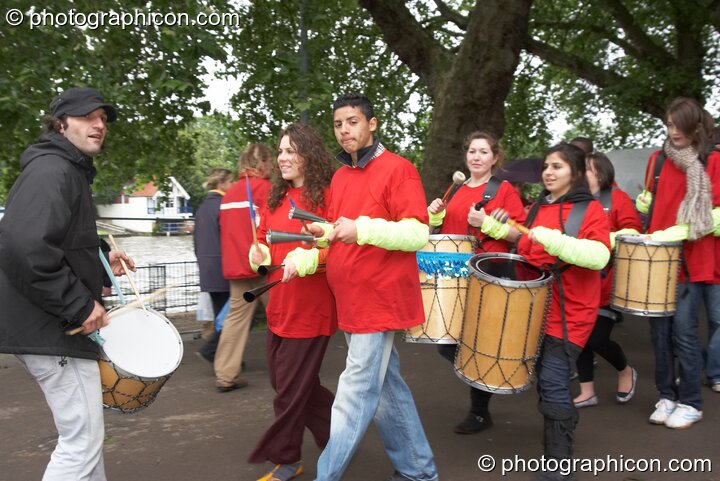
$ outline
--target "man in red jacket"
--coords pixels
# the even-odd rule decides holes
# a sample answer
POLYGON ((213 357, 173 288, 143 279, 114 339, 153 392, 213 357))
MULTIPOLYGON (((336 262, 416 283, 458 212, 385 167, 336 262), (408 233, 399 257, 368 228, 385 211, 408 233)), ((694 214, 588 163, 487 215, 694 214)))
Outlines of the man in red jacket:
POLYGON ((272 170, 273 154, 267 146, 260 144, 250 144, 241 155, 239 166, 239 180, 226 193, 221 202, 220 211, 221 252, 224 277, 230 281, 230 309, 224 323, 214 361, 216 380, 216 387, 219 392, 227 392, 247 386, 247 382, 241 375, 241 366, 250 326, 256 304, 246 302, 243 298, 243 292, 262 285, 262 280, 250 267, 248 253, 253 241, 253 231, 256 227, 251 217, 250 209, 254 209, 256 222, 259 217, 257 213, 266 205, 271 185, 268 179, 272 170), (245 175, 249 181, 252 198, 252 206, 249 201, 245 175))
MULTIPOLYGON (((328 217, 334 221, 334 228, 329 224, 310 226, 314 235, 326 234, 331 245, 327 258, 327 279, 336 301, 339 328, 345 331, 348 348, 346 367, 340 378, 332 411, 330 439, 318 462, 317 481, 339 481, 370 424, 373 420, 396 472, 387 481, 436 481, 438 477, 433 455, 421 424, 411 392, 400 374, 398 353, 393 346, 394 332, 424 323, 424 316, 415 251, 426 245, 429 233, 425 197, 418 172, 409 161, 389 151, 373 137, 377 124, 372 105, 365 95, 347 93, 334 102, 334 129, 337 141, 344 150, 336 157, 344 165, 337 170, 332 181, 328 217)), ((312 272, 306 266, 317 263, 317 249, 311 262, 304 262, 311 251, 295 251, 286 258, 301 276, 312 272)))

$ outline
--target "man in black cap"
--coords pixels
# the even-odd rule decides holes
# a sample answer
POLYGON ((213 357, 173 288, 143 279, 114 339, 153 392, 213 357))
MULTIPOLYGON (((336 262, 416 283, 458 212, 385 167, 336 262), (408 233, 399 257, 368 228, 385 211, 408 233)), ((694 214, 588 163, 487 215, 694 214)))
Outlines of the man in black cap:
MULTIPOLYGON (((90 186, 96 173, 92 158, 102 151, 108 123, 117 119, 116 109, 93 88, 71 88, 57 96, 50 105, 50 114, 44 120, 45 129, 38 142, 24 152, 20 161, 21 173, 8 195, 5 215, 0 222, 0 352, 14 354, 38 382, 52 411, 59 438, 44 475, 43 481, 102 481, 106 480, 102 452, 104 433, 100 377, 98 365, 99 346, 86 336, 109 322, 106 313, 100 302, 103 280, 95 213, 90 186), (67 335, 66 331, 82 326, 80 335, 67 335)), ((107 257, 116 276, 124 273, 120 258, 134 270, 134 262, 122 252, 111 251, 107 257)))

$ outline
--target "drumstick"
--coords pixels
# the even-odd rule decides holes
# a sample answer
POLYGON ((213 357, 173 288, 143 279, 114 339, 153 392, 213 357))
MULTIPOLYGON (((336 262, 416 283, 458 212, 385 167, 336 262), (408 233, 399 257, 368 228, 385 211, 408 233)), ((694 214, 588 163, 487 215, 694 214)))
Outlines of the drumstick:
POLYGON ((246 187, 249 206, 249 210, 252 227, 253 243, 256 248, 260 248, 258 246, 257 234, 256 231, 257 227, 255 218, 255 214, 251 188, 248 176, 246 172, 245 177, 246 187))
POLYGON ((462 184, 466 179, 466 177, 464 173, 460 171, 455 171, 452 177, 453 183, 449 186, 441 199, 441 202, 444 203, 446 202, 447 198, 453 189, 457 186, 462 184))
MULTIPOLYGON (((142 306, 144 306, 143 299, 138 299, 108 313, 108 318, 112 318, 129 310, 142 306)), ((175 286, 169 286, 157 290, 149 295, 144 300, 145 302, 150 303, 154 301, 165 294, 167 290, 175 286)), ((75 335, 81 332, 85 327, 80 326, 65 332, 66 335, 75 335)))
MULTIPOLYGON (((142 310, 146 311, 146 307, 142 302, 142 298, 131 274, 130 270, 127 266, 124 260, 120 257, 119 259, 122 266, 133 291, 136 295, 137 299, 141 301, 142 310)), ((114 250, 120 250, 114 240, 113 236, 109 233, 108 237, 112 246, 114 250)))
POLYGON ((499 222, 506 223, 515 228, 522 234, 529 235, 530 231, 527 227, 520 223, 510 218, 508 213, 504 211, 504 214, 500 218, 496 218, 499 222))
POLYGON ((648 170, 646 174, 645 183, 645 191, 649 191, 649 188, 650 180, 654 174, 655 167, 655 163, 657 156, 653 156, 651 160, 649 167, 648 165, 648 170))
POLYGON ((517 230, 523 234, 528 235, 530 234, 530 229, 529 229, 524 225, 515 221, 515 220, 508 218, 507 223, 517 229, 517 230))

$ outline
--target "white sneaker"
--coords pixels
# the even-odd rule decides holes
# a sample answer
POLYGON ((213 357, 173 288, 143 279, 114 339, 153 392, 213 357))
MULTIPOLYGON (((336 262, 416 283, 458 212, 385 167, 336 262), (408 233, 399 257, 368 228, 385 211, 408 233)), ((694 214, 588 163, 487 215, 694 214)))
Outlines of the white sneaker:
POLYGON ((665 424, 668 428, 677 429, 684 429, 689 427, 702 419, 702 412, 688 405, 678 403, 675 409, 665 422, 665 424))
POLYGON ((649 419, 650 423, 659 425, 664 424, 676 408, 676 402, 669 400, 670 399, 661 398, 655 406, 655 411, 651 415, 649 419))
POLYGON ((712 383, 711 388, 714 392, 719 393, 720 393, 720 381, 716 381, 712 383))

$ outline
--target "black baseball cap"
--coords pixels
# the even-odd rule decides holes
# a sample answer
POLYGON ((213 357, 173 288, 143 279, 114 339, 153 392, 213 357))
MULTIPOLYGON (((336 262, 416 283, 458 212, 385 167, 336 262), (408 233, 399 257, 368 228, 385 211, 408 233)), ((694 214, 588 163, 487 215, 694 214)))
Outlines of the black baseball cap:
POLYGON ((65 115, 74 116, 83 116, 99 108, 103 108, 106 112, 108 122, 116 121, 117 115, 116 107, 105 102, 104 98, 97 89, 91 88, 79 88, 75 87, 64 91, 55 97, 50 104, 50 109, 52 117, 60 117, 65 115))

